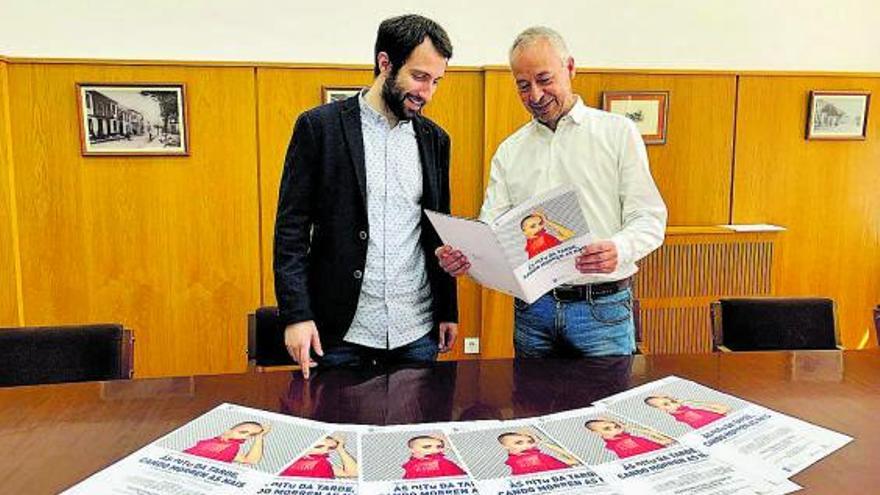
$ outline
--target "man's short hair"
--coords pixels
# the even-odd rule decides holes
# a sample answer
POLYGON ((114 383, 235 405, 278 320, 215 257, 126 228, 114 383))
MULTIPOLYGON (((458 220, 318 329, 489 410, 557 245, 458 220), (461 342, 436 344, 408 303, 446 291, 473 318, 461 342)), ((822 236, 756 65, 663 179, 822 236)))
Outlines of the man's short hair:
POLYGON ((434 21, 423 16, 412 14, 408 14, 386 19, 380 24, 377 35, 374 52, 374 75, 378 76, 380 72, 378 61, 378 53, 383 52, 387 53, 392 67, 392 72, 396 73, 405 63, 414 49, 423 42, 425 38, 429 38, 438 52, 447 60, 452 57, 453 47, 445 30, 434 21))
POLYGON ((569 57, 570 53, 563 37, 556 31, 551 28, 543 26, 533 26, 521 32, 515 39, 509 51, 509 61, 512 62, 514 54, 518 49, 530 46, 539 40, 546 40, 552 44, 559 55, 563 65, 569 57))

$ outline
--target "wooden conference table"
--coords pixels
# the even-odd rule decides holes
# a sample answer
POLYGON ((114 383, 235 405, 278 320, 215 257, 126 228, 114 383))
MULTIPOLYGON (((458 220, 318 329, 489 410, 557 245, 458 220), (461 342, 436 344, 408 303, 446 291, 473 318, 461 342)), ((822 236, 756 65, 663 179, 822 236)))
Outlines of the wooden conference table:
POLYGON ((317 371, 309 382, 290 372, 277 372, 37 386, 0 389, 0 493, 19 494, 57 493, 223 402, 228 402, 331 422, 387 424, 527 417, 586 406, 595 400, 636 385, 674 374, 855 437, 855 441, 793 478, 806 489, 801 493, 827 494, 880 493, 880 470, 878 466, 880 439, 880 350, 865 350, 621 357, 577 360, 506 360, 443 362, 428 366, 387 369, 317 371))

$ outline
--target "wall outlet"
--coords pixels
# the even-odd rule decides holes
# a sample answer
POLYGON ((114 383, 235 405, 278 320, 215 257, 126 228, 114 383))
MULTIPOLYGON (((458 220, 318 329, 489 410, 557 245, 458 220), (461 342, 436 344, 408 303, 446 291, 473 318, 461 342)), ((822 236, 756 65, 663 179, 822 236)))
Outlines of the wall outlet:
POLYGON ((464 354, 479 354, 480 350, 480 343, 478 337, 469 337, 464 339, 464 354))

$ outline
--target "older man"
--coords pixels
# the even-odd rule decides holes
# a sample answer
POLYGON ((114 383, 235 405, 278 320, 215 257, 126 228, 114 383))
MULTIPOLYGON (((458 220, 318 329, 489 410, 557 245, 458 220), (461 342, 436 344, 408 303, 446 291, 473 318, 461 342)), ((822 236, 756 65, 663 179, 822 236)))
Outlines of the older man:
POLYGON ((297 121, 286 157, 279 194, 274 250, 275 287, 281 317, 285 324, 285 343, 292 358, 300 364, 306 377, 315 359, 322 366, 431 361, 454 344, 457 328, 455 283, 429 258, 441 242, 423 213, 423 207, 449 212, 449 137, 439 126, 421 115, 445 73, 453 49, 446 33, 436 22, 418 15, 404 15, 381 22, 375 45, 375 78, 371 86, 352 98, 324 105, 303 113, 297 121))
MULTIPOLYGON (((636 126, 626 118, 587 107, 572 90, 576 64, 560 34, 546 27, 532 27, 518 35, 510 50, 510 65, 519 97, 533 119, 508 137, 498 148, 492 160, 489 183, 480 216, 483 221, 490 221, 503 212, 535 195, 564 184, 573 184, 579 192, 584 214, 597 240, 584 248, 575 261, 576 267, 583 275, 571 285, 560 286, 531 304, 516 299, 514 339, 516 355, 522 357, 625 355, 635 350, 630 281, 637 269, 634 263, 661 245, 665 233, 666 209, 650 173, 645 147, 636 126)), ((466 257, 452 246, 444 246, 436 251, 441 267, 455 277, 466 273, 470 266, 466 257)))

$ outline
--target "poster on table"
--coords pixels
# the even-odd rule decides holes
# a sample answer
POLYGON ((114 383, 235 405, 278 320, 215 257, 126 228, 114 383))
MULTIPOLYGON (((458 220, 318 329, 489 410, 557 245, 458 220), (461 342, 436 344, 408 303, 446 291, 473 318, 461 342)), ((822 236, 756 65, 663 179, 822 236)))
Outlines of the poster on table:
POLYGON ((593 407, 540 418, 540 428, 575 456, 625 493, 642 494, 746 495, 790 493, 801 488, 786 480, 773 483, 736 466, 714 458, 702 450, 681 443, 657 430, 616 415, 601 407, 593 407))
POLYGON ((535 493, 560 495, 571 494, 609 495, 622 493, 610 485, 592 469, 578 460, 573 454, 552 440, 535 426, 536 419, 506 421, 473 429, 454 428, 450 435, 454 447, 463 460, 468 471, 482 495, 511 495, 535 493))
POLYGON ((842 434, 766 408, 687 380, 671 376, 598 401, 615 414, 651 427, 685 444, 698 447, 723 460, 763 473, 771 479, 782 480, 790 477, 850 442, 852 438, 842 434))
POLYGON ((344 459, 352 457, 342 452, 357 451, 358 431, 230 404, 223 404, 72 487, 64 493, 73 495, 111 493, 115 495, 172 494, 176 495, 284 493, 290 495, 313 493, 357 493, 357 474, 345 477, 344 459))
POLYGON ((418 425, 402 425, 372 428, 361 436, 361 456, 364 462, 360 480, 361 484, 360 493, 364 495, 467 495, 477 493, 469 475, 463 468, 462 460, 451 446, 449 436, 450 424, 422 424, 418 425))

